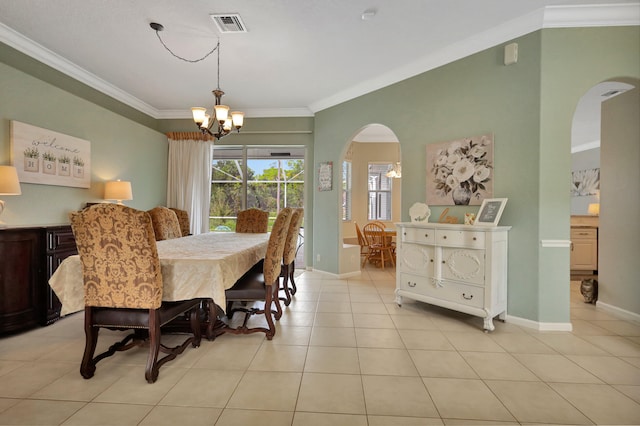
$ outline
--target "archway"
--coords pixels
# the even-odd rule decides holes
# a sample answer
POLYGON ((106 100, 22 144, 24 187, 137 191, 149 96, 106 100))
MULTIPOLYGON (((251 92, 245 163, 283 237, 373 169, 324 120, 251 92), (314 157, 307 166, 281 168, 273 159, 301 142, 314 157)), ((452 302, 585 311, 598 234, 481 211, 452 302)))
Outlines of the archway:
MULTIPOLYGON (((617 254, 621 247, 633 247, 635 236, 640 234, 636 225, 635 231, 619 220, 619 211, 632 211, 638 208, 638 198, 632 206, 628 205, 627 197, 620 194, 621 182, 629 193, 640 194, 640 179, 632 177, 638 175, 637 164, 626 166, 628 157, 640 152, 637 139, 638 127, 637 81, 607 81, 595 85, 582 96, 576 107, 572 124, 572 175, 571 222, 572 228, 571 261, 571 293, 572 307, 581 307, 583 299, 580 293, 580 280, 587 278, 597 278, 601 285, 598 306, 608 306, 616 310, 628 305, 626 299, 633 296, 633 290, 625 288, 624 271, 624 250, 617 254), (622 108, 613 108, 608 115, 603 112, 619 102, 628 103, 622 108), (628 176, 628 180, 620 181, 621 176, 628 176), (636 139, 628 136, 634 134, 635 127, 636 139), (631 96, 631 102, 624 100, 631 96), (598 185, 593 183, 597 177, 598 185), (621 131, 624 136, 618 136, 621 131)), ((631 311, 638 313, 639 309, 636 305, 631 311)))
POLYGON ((390 228, 394 227, 393 223, 401 220, 401 191, 402 175, 394 177, 389 173, 397 163, 401 163, 400 143, 394 132, 388 127, 382 124, 372 123, 358 129, 346 143, 340 166, 342 170, 342 185, 340 193, 341 218, 340 239, 343 249, 340 258, 340 275, 360 272, 360 252, 354 223, 358 223, 361 227, 372 218, 372 214, 390 228))

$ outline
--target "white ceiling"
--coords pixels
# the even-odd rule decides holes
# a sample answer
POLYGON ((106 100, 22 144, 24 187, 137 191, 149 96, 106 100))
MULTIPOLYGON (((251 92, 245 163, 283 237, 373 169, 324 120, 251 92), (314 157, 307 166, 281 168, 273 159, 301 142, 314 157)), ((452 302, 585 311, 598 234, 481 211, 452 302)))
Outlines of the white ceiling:
POLYGON ((272 116, 310 116, 317 111, 543 27, 639 24, 640 5, 637 1, 605 0, 246 0, 227 1, 217 0, 0 0, 0 41, 5 43, 155 118, 189 118, 191 106, 212 106, 213 98, 210 92, 216 85, 217 66, 215 53, 201 62, 187 63, 172 56, 161 44, 148 23, 159 22, 166 28, 160 34, 167 46, 180 56, 193 59, 203 56, 221 40, 221 88, 228 94, 222 99, 234 109, 246 111, 247 117, 272 116), (239 13, 248 29, 247 33, 219 35, 216 25, 208 16, 212 13, 239 13), (377 14, 368 20, 362 20, 364 10, 375 10, 377 14))

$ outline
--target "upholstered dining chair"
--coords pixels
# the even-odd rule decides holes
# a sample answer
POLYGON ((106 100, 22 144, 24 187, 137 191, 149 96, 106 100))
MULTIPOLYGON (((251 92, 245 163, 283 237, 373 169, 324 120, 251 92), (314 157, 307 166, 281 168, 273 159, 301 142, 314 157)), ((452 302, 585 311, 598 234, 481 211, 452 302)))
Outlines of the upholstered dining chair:
POLYGON ((186 236, 191 235, 189 215, 187 211, 176 208, 170 208, 176 215, 180 228, 182 236, 186 236))
POLYGON ((235 334, 247 334, 257 332, 264 332, 268 340, 272 339, 276 332, 274 319, 279 320, 282 314, 282 309, 278 299, 280 273, 287 233, 293 212, 291 208, 283 208, 278 215, 270 234, 265 258, 249 271, 242 276, 233 286, 225 291, 227 303, 227 319, 231 324, 234 312, 239 311, 245 313, 243 323, 239 326, 233 328, 230 323, 224 331, 235 334), (268 327, 259 326, 253 327, 247 327, 248 320, 255 314, 264 314, 268 327), (253 306, 233 308, 234 302, 263 302, 262 308, 253 306), (276 310, 271 310, 274 303, 276 310))
POLYGON ((151 218, 156 241, 160 241, 170 239, 182 237, 182 233, 178 219, 175 212, 168 208, 162 206, 158 206, 148 211, 151 218))
POLYGON ((284 301, 285 306, 289 306, 293 296, 297 291, 294 277, 295 267, 295 261, 298 244, 297 246, 300 229, 304 216, 304 210, 301 208, 294 209, 288 229, 284 248, 281 272, 280 276, 283 278, 281 290, 285 291, 285 297, 279 299, 284 301))
POLYGON ((84 284, 85 312, 84 325, 86 341, 80 371, 85 380, 94 376, 97 362, 118 352, 148 343, 149 349, 145 373, 146 380, 151 384, 157 380, 160 366, 183 352, 190 343, 194 347, 200 346, 201 336, 200 322, 198 315, 199 299, 174 302, 162 302, 163 283, 152 223, 148 213, 122 205, 101 203, 79 212, 73 212, 69 215, 81 262, 84 284), (175 347, 167 347, 161 343, 161 326, 186 313, 189 315, 192 335, 175 347), (111 346, 104 352, 94 357, 100 328, 123 330, 133 329, 133 332, 111 346), (159 360, 159 351, 167 354, 159 360))
POLYGON ((366 239, 369 243, 369 251, 367 258, 370 262, 379 263, 383 270, 387 260, 390 260, 395 267, 394 247, 391 243, 390 238, 387 237, 385 233, 385 229, 377 223, 367 223, 363 229, 363 233, 366 239))
POLYGON ((241 211, 239 211, 237 215, 236 230, 237 233, 266 233, 268 229, 269 212, 256 208, 251 208, 241 211))

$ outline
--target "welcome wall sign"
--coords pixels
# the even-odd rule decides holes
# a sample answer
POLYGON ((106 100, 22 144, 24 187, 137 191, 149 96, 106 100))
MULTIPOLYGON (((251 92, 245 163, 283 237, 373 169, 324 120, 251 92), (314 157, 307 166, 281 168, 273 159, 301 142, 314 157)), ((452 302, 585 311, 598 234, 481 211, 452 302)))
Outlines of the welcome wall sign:
POLYGON ((11 121, 11 151, 13 166, 16 167, 20 182, 28 183, 86 188, 90 188, 91 168, 90 141, 81 139, 16 121, 11 121))

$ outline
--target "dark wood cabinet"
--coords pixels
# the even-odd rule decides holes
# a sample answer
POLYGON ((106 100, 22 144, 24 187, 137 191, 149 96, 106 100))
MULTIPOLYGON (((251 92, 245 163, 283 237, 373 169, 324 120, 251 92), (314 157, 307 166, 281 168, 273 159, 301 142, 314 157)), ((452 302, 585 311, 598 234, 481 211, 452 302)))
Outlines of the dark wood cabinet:
POLYGON ((41 302, 42 298, 43 264, 44 252, 42 242, 42 231, 38 229, 4 229, 0 233, 0 334, 6 334, 35 327, 40 324, 42 315, 41 302))
POLYGON ((0 335, 8 334, 50 324, 56 321, 59 317, 61 304, 49 286, 47 281, 62 261, 69 256, 77 253, 75 242, 70 225, 62 226, 40 226, 0 229, 0 335))
POLYGON ((46 245, 46 267, 44 303, 45 314, 44 319, 44 325, 48 325, 54 322, 60 318, 61 303, 49 285, 48 281, 62 261, 71 255, 77 254, 77 250, 73 233, 70 226, 59 226, 57 227, 49 227, 45 229, 46 245))

